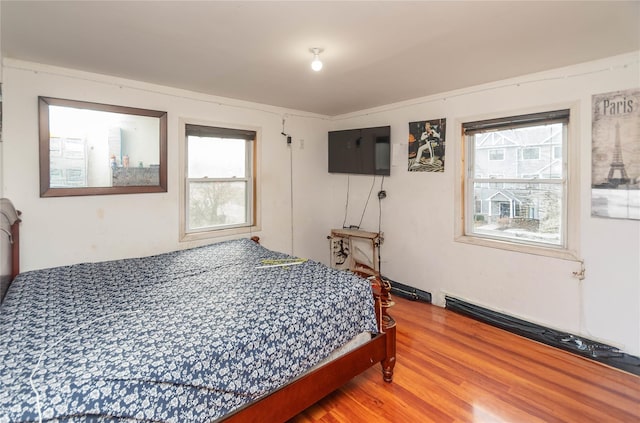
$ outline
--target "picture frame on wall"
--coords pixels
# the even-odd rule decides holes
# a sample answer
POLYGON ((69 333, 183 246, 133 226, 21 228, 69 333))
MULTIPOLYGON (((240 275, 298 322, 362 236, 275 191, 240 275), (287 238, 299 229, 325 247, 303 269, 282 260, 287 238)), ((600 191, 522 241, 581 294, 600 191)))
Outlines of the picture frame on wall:
POLYGON ((437 119, 413 122, 409 122, 408 159, 408 171, 413 172, 444 172, 445 156, 445 144, 446 122, 446 118, 437 119))
POLYGON ((640 89, 631 89, 627 90, 592 95, 592 167, 591 212, 592 216, 608 218, 640 220, 640 89))

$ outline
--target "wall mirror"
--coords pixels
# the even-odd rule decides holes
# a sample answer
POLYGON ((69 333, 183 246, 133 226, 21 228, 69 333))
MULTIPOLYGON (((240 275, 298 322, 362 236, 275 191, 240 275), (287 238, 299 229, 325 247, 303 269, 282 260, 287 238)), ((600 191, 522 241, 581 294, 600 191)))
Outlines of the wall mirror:
POLYGON ((167 112, 46 97, 39 97, 40 197, 116 194, 162 192, 167 192, 167 112))

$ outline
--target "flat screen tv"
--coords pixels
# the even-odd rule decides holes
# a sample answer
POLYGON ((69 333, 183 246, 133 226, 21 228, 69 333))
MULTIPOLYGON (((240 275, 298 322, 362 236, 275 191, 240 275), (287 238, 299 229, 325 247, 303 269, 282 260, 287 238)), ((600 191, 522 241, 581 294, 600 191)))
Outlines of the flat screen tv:
POLYGON ((364 174, 369 175, 390 175, 390 126, 333 131, 328 133, 328 173, 364 174))

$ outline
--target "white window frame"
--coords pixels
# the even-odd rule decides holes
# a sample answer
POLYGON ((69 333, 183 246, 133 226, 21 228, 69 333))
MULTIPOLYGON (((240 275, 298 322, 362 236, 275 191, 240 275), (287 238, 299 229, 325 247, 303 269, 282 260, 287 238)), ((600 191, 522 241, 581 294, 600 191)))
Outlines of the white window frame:
POLYGON ((579 261, 580 195, 579 177, 580 173, 580 147, 579 124, 580 116, 578 103, 563 103, 540 108, 511 111, 460 118, 455 121, 460 135, 460 142, 455 144, 456 152, 460 159, 456 163, 456 184, 459 188, 455 197, 455 214, 454 241, 463 243, 523 253, 539 255, 568 260, 579 261), (563 161, 566 165, 565 172, 564 206, 563 227, 564 245, 559 247, 525 243, 519 243, 504 239, 496 239, 478 236, 467 232, 467 224, 473 224, 473 211, 475 203, 473 194, 473 190, 469 190, 468 176, 469 164, 471 159, 463 129, 464 123, 524 115, 562 109, 569 109, 569 121, 567 125, 566 146, 563 150, 563 161))
POLYGON ((179 152, 180 162, 179 217, 180 221, 179 240, 183 242, 245 234, 250 234, 261 230, 260 220, 260 187, 259 170, 261 128, 230 123, 205 121, 186 118, 179 118, 179 152), (188 178, 188 145, 186 133, 187 124, 242 130, 248 130, 256 132, 256 139, 248 144, 248 149, 245 157, 247 161, 246 165, 247 173, 244 178, 188 178), (188 209, 189 183, 203 181, 212 182, 223 181, 246 181, 247 181, 247 223, 220 227, 202 228, 189 230, 187 222, 189 218, 188 209))

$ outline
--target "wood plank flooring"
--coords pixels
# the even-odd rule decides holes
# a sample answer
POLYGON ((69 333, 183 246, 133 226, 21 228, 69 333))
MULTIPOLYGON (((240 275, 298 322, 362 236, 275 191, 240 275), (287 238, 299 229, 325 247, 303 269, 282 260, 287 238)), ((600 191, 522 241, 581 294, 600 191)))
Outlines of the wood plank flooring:
POLYGON ((601 364, 515 335, 432 305, 395 298, 396 304, 389 313, 397 320, 397 361, 393 384, 383 383, 379 365, 375 366, 294 418, 289 423, 325 422, 329 423, 390 422, 477 422, 514 423, 533 422, 640 422, 640 377, 601 364))

